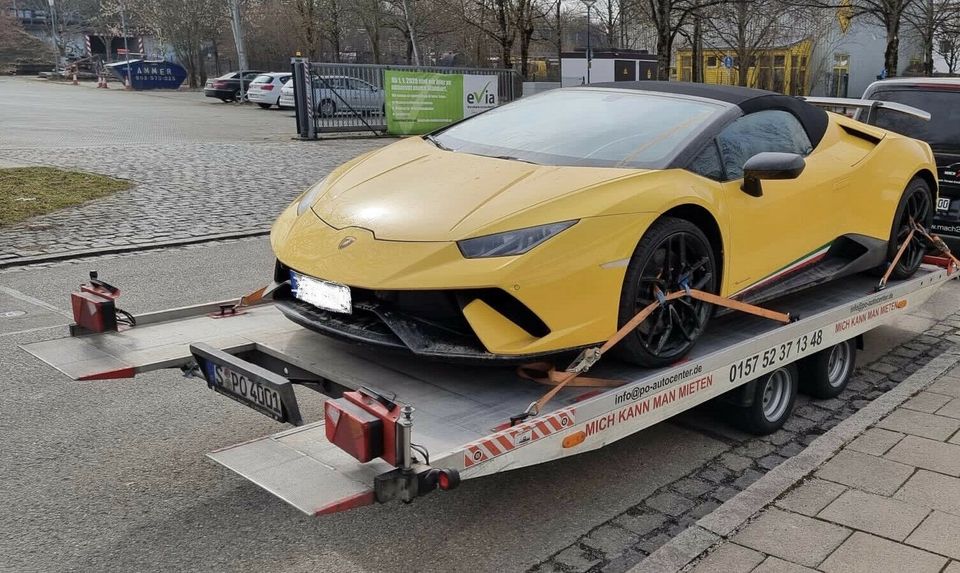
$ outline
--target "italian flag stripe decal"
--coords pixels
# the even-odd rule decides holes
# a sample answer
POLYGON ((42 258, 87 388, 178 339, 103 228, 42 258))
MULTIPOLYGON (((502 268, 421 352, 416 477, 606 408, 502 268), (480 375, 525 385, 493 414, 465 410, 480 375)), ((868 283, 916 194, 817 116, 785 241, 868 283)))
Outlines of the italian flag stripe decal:
POLYGON ((832 242, 830 242, 799 258, 764 278, 757 282, 735 293, 732 297, 742 296, 748 292, 760 287, 767 285, 787 275, 820 261, 826 254, 832 242))

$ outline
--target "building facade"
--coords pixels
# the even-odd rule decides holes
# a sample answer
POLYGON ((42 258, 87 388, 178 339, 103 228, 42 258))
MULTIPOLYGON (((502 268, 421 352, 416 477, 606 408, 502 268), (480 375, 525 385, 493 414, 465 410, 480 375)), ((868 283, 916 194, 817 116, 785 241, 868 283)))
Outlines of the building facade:
MULTIPOLYGON (((787 45, 754 50, 746 74, 746 86, 793 95, 808 95, 842 97, 860 97, 870 83, 885 75, 884 66, 884 53, 886 45, 886 33, 883 27, 864 16, 848 21, 843 27, 839 17, 823 23, 824 32, 787 45)), ((703 51, 703 79, 704 83, 740 85, 740 63, 735 49, 705 47, 703 51)), ((909 75, 921 59, 921 49, 918 40, 905 30, 900 39, 897 76, 909 75)), ((692 81, 692 49, 686 48, 676 50, 671 80, 692 81)))
MULTIPOLYGON (((742 66, 735 49, 703 49, 702 62, 703 83, 733 85, 741 85, 741 72, 746 74, 745 86, 769 90, 792 95, 806 95, 807 69, 809 64, 812 46, 811 41, 803 40, 792 45, 754 50, 746 67, 742 66)), ((693 54, 692 49, 677 50, 675 65, 671 71, 671 79, 685 81, 693 81, 693 54)))

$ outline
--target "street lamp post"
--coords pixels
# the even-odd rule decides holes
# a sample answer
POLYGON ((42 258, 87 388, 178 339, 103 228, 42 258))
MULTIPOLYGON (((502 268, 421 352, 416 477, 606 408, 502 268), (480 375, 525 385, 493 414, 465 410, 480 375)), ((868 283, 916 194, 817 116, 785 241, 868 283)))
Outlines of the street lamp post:
POLYGON ((586 54, 587 65, 586 74, 586 83, 591 84, 592 51, 591 46, 591 26, 590 15, 592 6, 595 4, 596 0, 581 0, 587 9, 587 31, 586 54))
POLYGON ((124 4, 122 1, 119 5, 121 18, 121 25, 124 42, 124 47, 126 62, 126 68, 127 76, 125 88, 129 90, 132 89, 132 83, 129 54, 129 49, 125 16, 124 4))

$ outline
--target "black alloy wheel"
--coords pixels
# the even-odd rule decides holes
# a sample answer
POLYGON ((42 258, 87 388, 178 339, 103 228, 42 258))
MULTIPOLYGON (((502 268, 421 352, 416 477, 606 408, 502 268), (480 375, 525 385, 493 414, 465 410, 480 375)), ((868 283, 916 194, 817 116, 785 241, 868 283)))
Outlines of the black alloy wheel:
MULTIPOLYGON (((704 233, 691 222, 665 216, 654 223, 640 241, 628 266, 619 312, 619 326, 623 326, 638 313, 661 296, 688 288, 716 293, 717 275, 714 251, 704 233)), ((680 359, 690 351, 704 330, 712 312, 712 305, 686 296, 664 303, 618 345, 620 358, 647 367, 664 367, 680 359)))
MULTIPOLYGON (((933 212, 931 194, 927 183, 919 178, 915 178, 908 185, 902 196, 900 204, 897 211, 898 215, 892 234, 891 244, 889 248, 889 260, 891 261, 909 235, 914 222, 928 229, 932 221, 933 212)), ((908 278, 915 273, 921 264, 926 251, 926 239, 919 233, 915 232, 909 244, 906 248, 891 275, 892 279, 900 280, 908 278)))

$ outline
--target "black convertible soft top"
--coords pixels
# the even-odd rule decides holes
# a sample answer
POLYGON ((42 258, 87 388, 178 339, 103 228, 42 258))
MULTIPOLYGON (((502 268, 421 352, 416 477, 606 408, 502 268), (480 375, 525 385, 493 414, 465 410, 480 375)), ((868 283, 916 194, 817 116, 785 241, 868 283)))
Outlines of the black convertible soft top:
POLYGON ((823 110, 794 97, 770 91, 737 86, 684 82, 662 81, 636 81, 634 82, 615 82, 593 83, 583 87, 593 87, 627 89, 677 94, 716 100, 737 106, 746 114, 767 110, 778 110, 790 112, 799 120, 814 147, 818 145, 826 130, 828 123, 827 113, 823 110))

